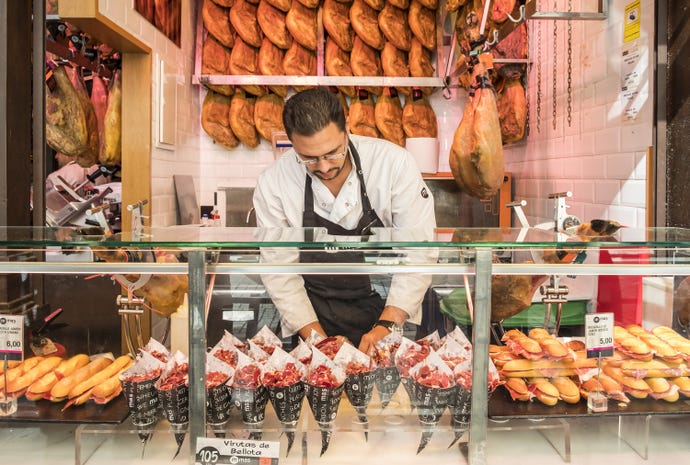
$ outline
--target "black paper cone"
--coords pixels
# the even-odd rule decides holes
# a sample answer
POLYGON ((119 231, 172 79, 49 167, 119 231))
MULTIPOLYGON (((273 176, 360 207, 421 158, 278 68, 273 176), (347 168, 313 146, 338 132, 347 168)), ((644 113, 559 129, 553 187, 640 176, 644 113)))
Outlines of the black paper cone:
POLYGON ((376 370, 378 375, 375 378, 375 384, 378 391, 382 409, 386 408, 401 382, 399 373, 396 367, 392 366, 388 366, 386 367, 380 367, 376 370))
POLYGON ((414 390, 415 386, 415 383, 412 377, 400 377, 400 381, 409 397, 410 405, 410 413, 414 410, 416 403, 416 399, 414 390))
POLYGON ((366 408, 368 406, 372 396, 376 377, 375 370, 363 373, 356 373, 347 375, 344 385, 344 389, 347 397, 353 407, 362 407, 366 408))
POLYGON ((232 405, 231 393, 223 383, 212 388, 207 389, 206 394, 206 419, 207 423, 212 429, 214 433, 222 431, 230 418, 230 413, 232 405))
POLYGON ((430 440, 434 430, 456 390, 455 386, 447 388, 432 388, 421 384, 412 379, 413 389, 418 417, 422 425, 422 436, 417 453, 424 449, 430 440))
POLYGON ((174 460, 180 452, 186 435, 187 428, 187 424, 172 424, 173 432, 177 445, 178 446, 172 460, 174 460))
POLYGON ((368 441, 368 420, 366 412, 366 407, 354 407, 355 410, 357 414, 358 420, 358 422, 362 424, 364 428, 364 431, 365 441, 368 441))
POLYGON ((269 397, 267 388, 263 386, 259 386, 258 388, 254 389, 239 388, 235 387, 232 391, 232 396, 233 402, 240 412, 243 423, 249 425, 260 426, 264 420, 265 416, 265 410, 269 397))
POLYGON ((182 384, 171 389, 158 391, 158 397, 166 419, 173 425, 178 424, 176 425, 186 424, 189 420, 189 398, 188 387, 182 384))
POLYGON ((451 426, 454 433, 454 438, 448 447, 449 448, 453 446, 463 435, 468 430, 471 414, 471 393, 461 386, 456 386, 455 390, 449 402, 449 408, 451 412, 451 426))
POLYGON ((337 387, 333 388, 318 387, 305 383, 305 389, 306 397, 311 410, 315 419, 319 424, 321 430, 322 442, 321 456, 327 450, 332 434, 332 423, 336 418, 339 405, 344 387, 344 383, 337 387))
POLYGON ((295 422, 299 419, 302 407, 302 404, 305 393, 304 383, 302 381, 289 386, 269 386, 267 389, 269 398, 278 419, 282 423, 290 423, 295 422))
POLYGON ((160 404, 158 394, 154 386, 158 378, 152 379, 140 382, 122 381, 123 390, 127 403, 132 423, 137 427, 139 437, 142 443, 148 441, 152 435, 152 429, 158 419, 158 411, 160 404))

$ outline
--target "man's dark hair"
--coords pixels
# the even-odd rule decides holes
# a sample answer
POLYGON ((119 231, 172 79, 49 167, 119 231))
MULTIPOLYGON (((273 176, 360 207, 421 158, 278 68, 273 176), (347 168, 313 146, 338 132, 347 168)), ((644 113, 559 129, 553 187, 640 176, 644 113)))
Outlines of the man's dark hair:
POLYGON ((282 115, 283 121, 288 138, 294 133, 304 136, 310 136, 323 129, 331 123, 335 124, 340 130, 345 131, 345 114, 338 97, 325 87, 317 87, 300 92, 294 95, 286 101, 282 115))

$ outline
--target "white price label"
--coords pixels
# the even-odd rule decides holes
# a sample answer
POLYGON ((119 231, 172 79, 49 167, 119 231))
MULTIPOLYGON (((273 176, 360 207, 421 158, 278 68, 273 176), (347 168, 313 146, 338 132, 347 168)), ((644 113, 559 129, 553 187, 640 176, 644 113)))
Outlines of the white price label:
POLYGON ((23 327, 24 317, 16 315, 0 315, 0 358, 11 360, 23 360, 23 327))
POLYGON ((197 438, 195 460, 194 464, 203 465, 230 464, 265 465, 278 465, 279 461, 280 443, 276 441, 263 441, 230 439, 201 437, 197 438))
POLYGON ((597 313, 595 314, 589 314, 585 315, 585 342, 588 358, 603 356, 609 356, 613 355, 614 341, 614 317, 613 313, 597 313))

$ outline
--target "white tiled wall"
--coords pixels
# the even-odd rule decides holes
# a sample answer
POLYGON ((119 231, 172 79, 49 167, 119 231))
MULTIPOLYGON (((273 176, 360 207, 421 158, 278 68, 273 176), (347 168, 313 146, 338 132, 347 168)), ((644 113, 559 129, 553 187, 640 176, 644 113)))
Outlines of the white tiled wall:
MULTIPOLYGON (((651 92, 634 122, 623 122, 621 114, 621 57, 623 46, 624 10, 631 0, 609 0, 609 18, 604 21, 572 21, 572 97, 571 124, 567 123, 567 21, 558 21, 556 37, 556 128, 552 126, 553 103, 554 20, 529 21, 531 70, 528 82, 528 89, 530 134, 526 142, 506 148, 506 170, 512 172, 515 185, 515 198, 527 200, 526 214, 532 224, 549 221, 553 213, 553 204, 545 198, 552 192, 572 191, 569 213, 576 215, 584 221, 595 218, 613 219, 632 227, 645 227, 646 149, 652 145, 653 107, 652 94, 654 3, 650 0, 641 1, 641 35, 636 44, 648 52, 642 66, 643 84, 651 92), (541 62, 541 125, 537 129, 538 66, 541 62), (541 48, 537 43, 541 28, 541 48)), ((574 11, 592 11, 594 2, 572 0, 574 11)), ((557 0, 558 11, 567 11, 567 0, 557 0)), ((541 2, 552 10, 553 2, 541 2)))

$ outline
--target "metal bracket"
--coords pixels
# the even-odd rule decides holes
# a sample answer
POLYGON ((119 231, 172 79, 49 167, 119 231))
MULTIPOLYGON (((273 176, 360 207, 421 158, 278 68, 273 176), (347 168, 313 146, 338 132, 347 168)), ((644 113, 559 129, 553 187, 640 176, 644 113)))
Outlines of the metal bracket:
POLYGON ((117 313, 121 316, 124 329, 125 341, 132 357, 137 354, 136 349, 144 346, 143 337, 143 333, 141 323, 141 316, 144 311, 144 307, 145 299, 134 296, 117 295, 116 302, 119 308, 117 313), (132 333, 133 328, 129 317, 133 317, 134 323, 134 336, 132 333), (133 346, 136 339, 137 347, 133 346))
POLYGON ((136 203, 127 206, 127 210, 131 212, 131 229, 133 238, 141 238, 143 235, 144 219, 149 218, 148 216, 144 216, 142 213, 143 206, 149 203, 147 199, 142 199, 136 203))
POLYGON ((552 309, 552 304, 556 304, 557 308, 554 325, 553 335, 557 336, 559 331, 562 313, 562 304, 568 302, 566 297, 569 292, 568 287, 560 285, 560 277, 556 275, 552 275, 550 278, 549 284, 540 286, 540 292, 543 296, 542 301, 546 307, 544 323, 544 328, 547 330, 550 324, 552 309))
POLYGON ((540 0, 526 0, 524 7, 526 11, 525 16, 526 19, 542 20, 544 19, 559 20, 606 20, 608 16, 608 0, 598 0, 597 11, 595 12, 574 12, 540 11, 540 0))

